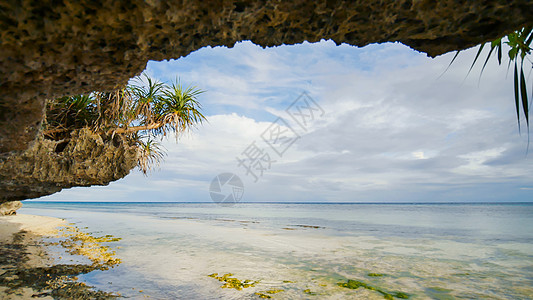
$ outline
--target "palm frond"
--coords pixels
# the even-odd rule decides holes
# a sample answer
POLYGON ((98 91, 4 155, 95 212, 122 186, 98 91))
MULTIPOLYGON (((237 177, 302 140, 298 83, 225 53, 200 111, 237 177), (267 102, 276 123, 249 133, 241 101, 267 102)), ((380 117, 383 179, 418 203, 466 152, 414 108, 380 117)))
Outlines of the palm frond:
MULTIPOLYGON (((514 74, 513 79, 514 95, 514 99, 517 116, 518 129, 520 133, 520 116, 523 112, 529 135, 529 110, 530 106, 528 96, 525 72, 524 71, 524 61, 528 60, 533 68, 533 63, 528 57, 532 50, 531 45, 533 41, 533 26, 529 26, 517 31, 511 33, 506 36, 507 40, 503 43, 503 37, 495 40, 490 43, 490 49, 481 69, 479 81, 491 56, 495 53, 499 65, 502 65, 502 45, 504 43, 510 47, 508 54, 509 60, 507 70, 509 70, 512 62, 514 62, 514 74), (520 72, 519 72, 518 62, 520 59, 520 72)), ((479 58, 486 44, 481 44, 469 69, 467 76, 469 75, 479 58)), ((457 52, 450 63, 450 65, 454 62, 459 52, 457 52)), ((450 67, 448 66, 446 70, 450 67)))
POLYGON ((526 122, 527 127, 529 128, 529 114, 528 99, 526 83, 524 73, 523 66, 521 66, 520 79, 520 91, 522 103, 522 108, 525 116, 526 122))
POLYGON ((517 119, 519 132, 520 132, 520 103, 518 81, 518 77, 517 64, 515 60, 514 75, 514 90, 515 106, 517 115, 517 119))
POLYGON ((137 140, 138 150, 138 156, 137 165, 143 174, 147 176, 148 172, 159 166, 165 156, 165 152, 161 144, 150 137, 141 137, 137 140))

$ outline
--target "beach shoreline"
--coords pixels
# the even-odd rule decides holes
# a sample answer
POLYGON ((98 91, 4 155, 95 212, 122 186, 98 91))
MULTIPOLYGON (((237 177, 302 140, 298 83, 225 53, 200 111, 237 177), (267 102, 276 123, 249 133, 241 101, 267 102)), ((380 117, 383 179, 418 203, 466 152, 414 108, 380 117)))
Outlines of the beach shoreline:
POLYGON ((67 223, 64 219, 46 216, 19 214, 0 217, 0 299, 29 299, 37 297, 43 299, 112 299, 121 295, 95 289, 84 282, 79 280, 78 276, 97 270, 104 271, 120 264, 120 259, 115 258, 112 250, 103 244, 118 240, 110 235, 102 237, 96 237, 79 229, 71 223, 67 223))
POLYGON ((120 240, 109 235, 102 237, 95 237, 60 218, 36 215, 19 214, 0 217, 0 299, 29 299, 37 297, 43 299, 112 299, 121 295, 95 289, 84 282, 79 280, 78 276, 97 270, 104 271, 120 264, 120 259, 114 258, 114 251, 103 244, 120 240))
MULTIPOLYGON (((2 254, 0 258, 0 293, 2 299, 27 299, 40 294, 40 292, 20 282, 22 279, 12 273, 17 272, 24 269, 29 270, 37 268, 43 268, 51 266, 53 262, 47 254, 43 239, 57 234, 57 228, 66 224, 65 220, 59 218, 21 214, 16 215, 6 216, 0 217, 0 251, 2 254)), ((54 299, 49 296, 45 296, 40 299, 54 299)))
POLYGON ((12 235, 22 230, 37 236, 49 236, 55 234, 59 226, 66 224, 66 220, 53 217, 22 214, 16 214, 18 215, 2 216, 0 218, 0 242, 4 243, 12 239, 12 235))
POLYGON ((121 297, 137 299, 145 298, 160 299, 259 299, 263 298, 284 299, 323 298, 334 299, 401 299, 405 296, 416 298, 498 298, 527 299, 532 293, 531 282, 533 229, 533 205, 422 205, 250 204, 239 204, 232 208, 220 207, 215 204, 147 203, 138 204, 108 203, 28 203, 19 213, 52 216, 67 219, 67 224, 59 228, 58 236, 44 239, 55 266, 44 271, 61 272, 76 282, 67 282, 67 288, 49 288, 43 284, 36 287, 41 294, 59 299, 96 299, 88 296, 106 290, 105 298, 121 297), (75 284, 91 285, 83 290, 75 284), (81 243, 91 247, 77 248, 81 243))

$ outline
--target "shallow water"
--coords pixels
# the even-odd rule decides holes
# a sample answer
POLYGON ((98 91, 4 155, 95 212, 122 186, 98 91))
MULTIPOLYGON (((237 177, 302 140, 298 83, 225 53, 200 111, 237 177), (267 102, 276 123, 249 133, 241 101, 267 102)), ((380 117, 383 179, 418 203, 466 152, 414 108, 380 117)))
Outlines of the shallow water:
POLYGON ((223 207, 210 203, 47 203, 25 201, 21 213, 59 217, 97 234, 111 234, 123 239, 113 244, 123 263, 109 271, 96 271, 79 277, 84 281, 102 290, 117 292, 132 298, 173 299, 258 299, 254 293, 283 289, 271 297, 282 299, 343 299, 348 298, 383 299, 383 294, 363 288, 353 290, 336 285, 351 278, 390 293, 399 291, 409 294, 411 299, 451 299, 458 298, 481 299, 530 299, 533 294, 533 204, 288 204, 242 203, 232 207, 223 207), (224 274, 232 272, 237 279, 259 281, 256 286, 240 290, 220 288, 223 283, 206 275, 213 273, 224 274), (385 276, 368 276, 369 273, 379 273, 385 276))

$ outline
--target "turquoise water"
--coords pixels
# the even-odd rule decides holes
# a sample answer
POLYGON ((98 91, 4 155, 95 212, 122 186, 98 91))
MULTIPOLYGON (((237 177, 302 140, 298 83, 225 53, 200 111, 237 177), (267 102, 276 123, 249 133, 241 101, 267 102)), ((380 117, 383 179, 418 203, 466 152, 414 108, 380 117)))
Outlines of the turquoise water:
POLYGON ((300 204, 242 203, 232 207, 223 207, 210 203, 48 203, 26 201, 20 213, 52 216, 64 218, 89 232, 114 235, 123 239, 114 244, 122 264, 108 271, 98 271, 81 276, 82 280, 102 290, 118 292, 127 297, 161 299, 259 299, 255 293, 275 289, 284 291, 270 296, 280 299, 383 299, 383 294, 363 288, 353 290, 336 285, 349 279, 360 281, 388 292, 406 292, 413 299, 451 299, 458 298, 481 299, 531 299, 533 292, 533 204, 300 204), (206 275, 233 273, 235 278, 259 281, 256 286, 241 290, 221 289, 221 282, 206 275), (368 273, 379 273, 385 276, 373 277, 368 273))

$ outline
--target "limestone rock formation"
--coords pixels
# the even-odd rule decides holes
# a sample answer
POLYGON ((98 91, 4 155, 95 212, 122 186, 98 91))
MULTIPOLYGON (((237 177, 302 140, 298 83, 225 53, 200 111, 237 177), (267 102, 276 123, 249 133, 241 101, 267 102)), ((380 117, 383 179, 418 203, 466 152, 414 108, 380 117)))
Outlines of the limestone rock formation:
POLYGON ((103 137, 85 130, 71 132, 70 138, 59 141, 54 141, 40 138, 27 150, 21 153, 15 153, 6 157, 0 157, 0 202, 35 198, 55 193, 62 189, 77 186, 106 185, 110 182, 125 177, 137 164, 137 147, 128 140, 118 134, 113 137, 103 137))
POLYGON ((0 153, 26 149, 35 138, 39 129, 45 99, 95 90, 105 91, 126 83, 128 79, 140 73, 145 67, 147 61, 178 58, 205 46, 232 46, 236 41, 250 40, 262 47, 332 39, 336 42, 360 46, 389 41, 399 41, 433 57, 452 50, 463 49, 496 38, 533 22, 533 1, 521 0, 459 1, 455 0, 305 1, 253 0, 249 1, 139 0, 116 0, 43 1, 14 0, 0 2, 0 153))
POLYGON ((0 216, 16 215, 16 210, 20 209, 22 207, 22 203, 19 201, 10 201, 12 202, 8 202, 2 203, 0 205, 0 216))
POLYGON ((79 185, 104 184, 125 176, 134 165, 134 150, 124 141, 106 141, 82 132, 68 143, 54 142, 40 139, 32 145, 41 127, 45 99, 97 90, 106 91, 126 84, 128 79, 138 74, 145 68, 147 61, 179 58, 205 46, 232 46, 236 41, 249 40, 263 47, 331 39, 336 42, 360 46, 389 41, 398 41, 434 56, 453 50, 464 49, 496 38, 533 23, 533 0, 490 1, 424 0, 343 1, 339 0, 305 1, 256 0, 242 1, 219 0, 209 1, 179 0, 104 0, 52 1, 8 0, 0 3, 0 201, 38 197, 68 187, 79 185))

